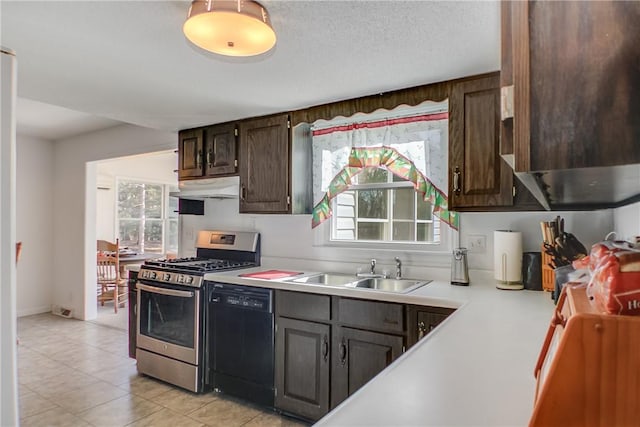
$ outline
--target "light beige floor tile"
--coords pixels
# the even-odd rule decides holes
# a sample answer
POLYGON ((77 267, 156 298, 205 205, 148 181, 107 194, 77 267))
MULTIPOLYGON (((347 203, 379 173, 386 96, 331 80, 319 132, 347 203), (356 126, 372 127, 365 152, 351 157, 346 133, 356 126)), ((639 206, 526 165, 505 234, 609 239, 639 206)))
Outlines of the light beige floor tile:
POLYGON ((55 403, 45 398, 34 392, 26 393, 20 396, 19 397, 19 414, 20 418, 23 418, 38 414, 57 407, 55 403))
POLYGON ((72 371, 55 376, 42 381, 37 381, 29 384, 28 387, 32 390, 47 398, 58 396, 80 388, 84 388, 90 385, 101 382, 99 379, 87 374, 73 370, 72 371))
POLYGON ((174 387, 159 380, 153 379, 153 378, 141 375, 134 376, 128 381, 118 386, 125 390, 126 390, 132 394, 149 399, 151 399, 174 388, 174 387))
POLYGON ((214 427, 222 426, 227 427, 241 426, 254 418, 260 414, 259 410, 241 404, 234 401, 223 399, 216 399, 216 400, 193 412, 188 415, 191 418, 206 425, 214 427))
POLYGON ((137 367, 134 360, 130 358, 131 363, 95 372, 91 374, 93 376, 114 385, 120 385, 128 383, 136 377, 138 376, 137 367))
POLYGON ((298 420, 282 416, 272 412, 263 412, 258 415, 242 426, 245 427, 304 427, 310 425, 298 420))
POLYGON ((62 408, 57 407, 41 413, 21 419, 21 427, 51 427, 55 426, 64 427, 81 427, 90 426, 87 422, 79 418, 62 408))
POLYGON ((212 393, 202 394, 195 394, 185 390, 174 388, 153 398, 154 402, 181 414, 186 415, 208 404, 217 399, 216 395, 212 393))
POLYGON ((45 358, 38 362, 25 363, 19 360, 18 361, 18 379, 19 383, 29 385, 33 383, 40 382, 59 375, 68 373, 70 372, 70 368, 66 366, 49 359, 45 358))
POLYGON ((50 398, 53 402, 62 407, 75 414, 113 400, 126 395, 126 391, 111 384, 100 381, 99 382, 75 389, 65 393, 53 396, 50 398))
POLYGON ((136 362, 129 358, 120 356, 103 351, 102 353, 90 359, 79 360, 75 360, 67 362, 62 362, 70 366, 72 366, 76 369, 89 374, 97 373, 101 371, 122 366, 130 365, 136 362))
POLYGON ((128 425, 131 427, 174 427, 178 426, 183 427, 201 427, 205 425, 181 414, 172 411, 166 408, 164 408, 148 416, 138 420, 128 425))
POLYGON ((148 416, 162 409, 162 407, 138 396, 127 395, 120 398, 95 407, 83 412, 77 415, 94 426, 106 426, 111 427, 124 426, 148 416))

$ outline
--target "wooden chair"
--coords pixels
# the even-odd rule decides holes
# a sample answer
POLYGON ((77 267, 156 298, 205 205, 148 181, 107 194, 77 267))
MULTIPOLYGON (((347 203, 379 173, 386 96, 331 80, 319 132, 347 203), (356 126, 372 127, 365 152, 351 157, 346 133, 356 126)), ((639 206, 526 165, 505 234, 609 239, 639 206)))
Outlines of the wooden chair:
POLYGON ((97 240, 97 271, 98 301, 103 307, 105 301, 114 301, 114 309, 116 314, 119 306, 124 307, 124 302, 126 301, 128 292, 127 285, 127 280, 121 277, 119 258, 119 239, 114 243, 102 240, 97 240))

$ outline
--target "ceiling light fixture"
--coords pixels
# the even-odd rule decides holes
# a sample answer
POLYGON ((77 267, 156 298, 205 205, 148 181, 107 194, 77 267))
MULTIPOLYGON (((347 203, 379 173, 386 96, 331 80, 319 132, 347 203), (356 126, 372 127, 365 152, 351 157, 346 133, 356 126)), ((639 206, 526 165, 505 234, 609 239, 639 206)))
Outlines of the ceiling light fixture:
POLYGON ((276 44, 276 36, 271 24, 267 10, 254 0, 194 0, 191 5, 186 22, 183 27, 183 31, 188 40, 197 46, 208 51, 227 56, 252 56, 261 54, 270 50, 276 44))

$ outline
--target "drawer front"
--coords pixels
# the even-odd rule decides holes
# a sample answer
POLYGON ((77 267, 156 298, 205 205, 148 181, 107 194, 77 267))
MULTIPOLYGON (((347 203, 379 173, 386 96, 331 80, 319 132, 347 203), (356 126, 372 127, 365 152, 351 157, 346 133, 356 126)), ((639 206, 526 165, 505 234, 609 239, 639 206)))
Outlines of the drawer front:
POLYGON ((305 293, 288 291, 282 291, 278 290, 276 293, 276 311, 279 316, 310 320, 329 321, 331 317, 331 311, 330 296, 305 293))
POLYGON ((404 305, 399 304, 369 301, 346 298, 338 298, 337 319, 341 324, 370 330, 396 332, 402 333, 405 331, 404 318, 404 305))

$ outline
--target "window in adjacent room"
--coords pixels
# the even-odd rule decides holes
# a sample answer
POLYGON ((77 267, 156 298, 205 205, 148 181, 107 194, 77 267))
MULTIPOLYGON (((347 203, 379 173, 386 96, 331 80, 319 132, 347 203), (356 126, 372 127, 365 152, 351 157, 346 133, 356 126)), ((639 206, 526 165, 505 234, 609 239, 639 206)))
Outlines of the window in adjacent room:
POLYGON ((178 200, 168 194, 173 189, 171 185, 119 179, 117 186, 117 213, 116 218, 117 230, 121 246, 140 253, 154 253, 163 254, 169 252, 177 252, 178 244, 178 200))

